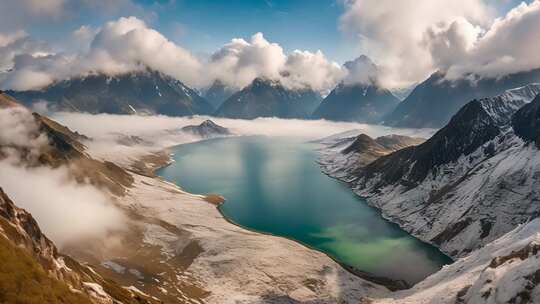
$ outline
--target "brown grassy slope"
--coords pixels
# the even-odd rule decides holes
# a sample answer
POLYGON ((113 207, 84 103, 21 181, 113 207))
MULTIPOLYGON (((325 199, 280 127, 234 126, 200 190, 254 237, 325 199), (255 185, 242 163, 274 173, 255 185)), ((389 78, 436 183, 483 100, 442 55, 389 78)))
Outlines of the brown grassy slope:
POLYGON ((4 237, 0 235, 0 303, 12 303, 31 304, 54 303, 77 304, 91 304, 90 299, 84 294, 71 291, 68 286, 64 283, 48 276, 39 263, 37 263, 33 257, 24 250, 16 246, 4 237))

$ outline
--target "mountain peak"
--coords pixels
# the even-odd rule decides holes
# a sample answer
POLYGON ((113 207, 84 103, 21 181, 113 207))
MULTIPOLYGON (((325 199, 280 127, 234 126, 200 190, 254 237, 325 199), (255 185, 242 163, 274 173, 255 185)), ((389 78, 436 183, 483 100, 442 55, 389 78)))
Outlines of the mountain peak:
POLYGON ((250 84, 240 91, 234 94, 225 101, 216 112, 216 115, 225 117, 251 119, 259 117, 301 118, 306 118, 310 117, 314 110, 320 103, 321 98, 319 94, 311 89, 290 89, 281 84, 281 82, 264 77, 257 77, 250 84))
POLYGON ((138 71, 112 76, 97 73, 65 80, 58 82, 38 91, 9 92, 16 98, 23 101, 26 105, 30 105, 41 100, 47 100, 53 110, 63 110, 79 112, 119 114, 150 113, 163 114, 171 116, 181 116, 199 114, 210 114, 214 111, 212 106, 194 90, 188 87, 178 80, 160 72, 149 69, 143 69, 138 71))
POLYGON ((231 135, 232 133, 226 128, 219 125, 208 119, 204 121, 198 125, 191 125, 183 127, 181 130, 204 138, 209 138, 221 136, 231 135))
POLYGON ((540 148, 540 93, 532 102, 527 104, 520 109, 513 115, 512 120, 512 125, 515 132, 518 136, 527 141, 535 141, 538 148, 540 148))

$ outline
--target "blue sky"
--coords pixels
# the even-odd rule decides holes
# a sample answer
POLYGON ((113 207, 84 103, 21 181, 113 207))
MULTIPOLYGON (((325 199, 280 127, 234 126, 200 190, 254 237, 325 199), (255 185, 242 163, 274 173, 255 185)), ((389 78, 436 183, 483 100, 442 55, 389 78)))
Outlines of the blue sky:
MULTIPOLYGON (((241 0, 219 1, 193 1, 179 0, 173 5, 165 5, 156 9, 160 18, 154 23, 167 37, 183 45, 187 45, 196 52, 209 52, 216 49, 234 37, 248 37, 257 32, 263 32, 268 41, 279 42, 286 50, 301 49, 315 50, 320 49, 328 56, 340 61, 348 59, 354 56, 354 47, 338 30, 338 20, 344 8, 334 0, 241 0)), ((141 0, 147 7, 150 0, 141 0)))
POLYGON ((99 28, 103 23, 124 16, 134 15, 145 20, 149 25, 165 35, 169 39, 198 54, 209 54, 233 38, 248 38, 255 33, 262 32, 269 41, 278 43, 287 51, 298 49, 315 51, 320 49, 331 59, 342 62, 358 56, 355 43, 340 33, 338 27, 339 17, 343 11, 343 5, 337 0, 229 0, 225 1, 209 0, 134 0, 137 8, 116 11, 80 10, 76 14, 60 20, 48 20, 44 23, 34 20, 26 24, 25 30, 33 36, 47 41, 52 44, 61 45, 67 35, 84 24, 99 28))
MULTIPOLYGON (((248 38, 256 32, 262 32, 269 41, 279 43, 287 52, 296 49, 315 51, 320 49, 329 59, 342 63, 360 55, 357 42, 339 31, 339 18, 344 9, 341 0, 133 0, 135 4, 134 8, 107 11, 98 9, 90 10, 73 10, 77 13, 68 17, 41 23, 37 20, 28 23, 26 30, 35 37, 60 45, 68 34, 82 25, 100 26, 105 22, 123 16, 134 15, 145 20, 149 25, 162 33, 171 40, 199 55, 209 54, 233 38, 248 38)), ((501 15, 521 1, 517 0, 493 0, 499 8, 501 15)))

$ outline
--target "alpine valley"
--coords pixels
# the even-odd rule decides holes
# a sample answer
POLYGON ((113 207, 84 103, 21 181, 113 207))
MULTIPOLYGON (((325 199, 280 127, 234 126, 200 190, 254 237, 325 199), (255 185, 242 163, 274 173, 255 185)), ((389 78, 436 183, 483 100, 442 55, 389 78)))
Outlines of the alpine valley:
POLYGON ((494 304, 540 304, 540 10, 540 1, 434 0, 161 1, 0 0, 0 304, 494 304))

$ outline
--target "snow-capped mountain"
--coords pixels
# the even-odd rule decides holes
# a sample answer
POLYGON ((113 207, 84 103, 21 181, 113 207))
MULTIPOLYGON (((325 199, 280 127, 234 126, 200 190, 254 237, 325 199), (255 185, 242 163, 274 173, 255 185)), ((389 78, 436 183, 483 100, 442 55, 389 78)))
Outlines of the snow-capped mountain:
POLYGON ((444 126, 457 111, 470 100, 496 96, 501 94, 510 89, 533 83, 540 83, 540 69, 508 75, 500 78, 483 78, 475 80, 470 79, 471 77, 451 81, 445 79, 445 75, 440 72, 434 73, 430 77, 415 88, 406 99, 401 102, 395 109, 383 119, 385 124, 398 127, 411 127, 416 128, 429 127, 438 128, 444 126))
MULTIPOLYGON (((517 99, 505 99, 515 93, 538 89, 537 84, 528 87, 506 92, 497 97, 471 101, 461 108, 452 118, 449 123, 424 143, 419 145, 402 149, 377 159, 366 166, 355 169, 323 166, 326 171, 349 182, 356 193, 367 198, 369 203, 382 210, 384 216, 397 223, 406 230, 423 240, 434 244, 453 257, 460 257, 494 240, 518 225, 538 216, 540 207, 536 202, 540 199, 540 192, 537 187, 540 177, 540 152, 536 146, 529 143, 539 137, 539 131, 537 122, 540 97, 522 107, 515 113, 518 104, 531 101, 521 93, 517 99)), ((343 156, 330 153, 321 158, 322 164, 332 164, 332 160, 343 156)))
POLYGON ((260 78, 255 78, 252 83, 240 91, 234 94, 221 105, 215 114, 224 117, 251 119, 259 117, 301 118, 306 118, 310 117, 315 108, 320 104, 321 98, 318 93, 310 89, 289 89, 285 87, 278 81, 260 78))
POLYGON ((96 113, 130 114, 139 113, 153 113, 174 116, 180 116, 198 114, 211 114, 213 110, 212 106, 194 90, 188 87, 178 80, 159 72, 148 69, 147 70, 114 76, 109 76, 102 74, 96 74, 64 80, 53 84, 41 90, 33 91, 9 91, 8 93, 27 105, 41 101, 47 101, 49 106, 55 109, 96 113))
POLYGON ((377 79, 378 68, 367 56, 362 56, 352 61, 347 62, 343 65, 349 72, 349 77, 343 81, 339 83, 323 101, 313 114, 313 118, 317 119, 321 118, 330 120, 345 121, 373 122, 377 122, 385 115, 394 109, 398 104, 401 101, 388 90, 379 86, 377 79))

